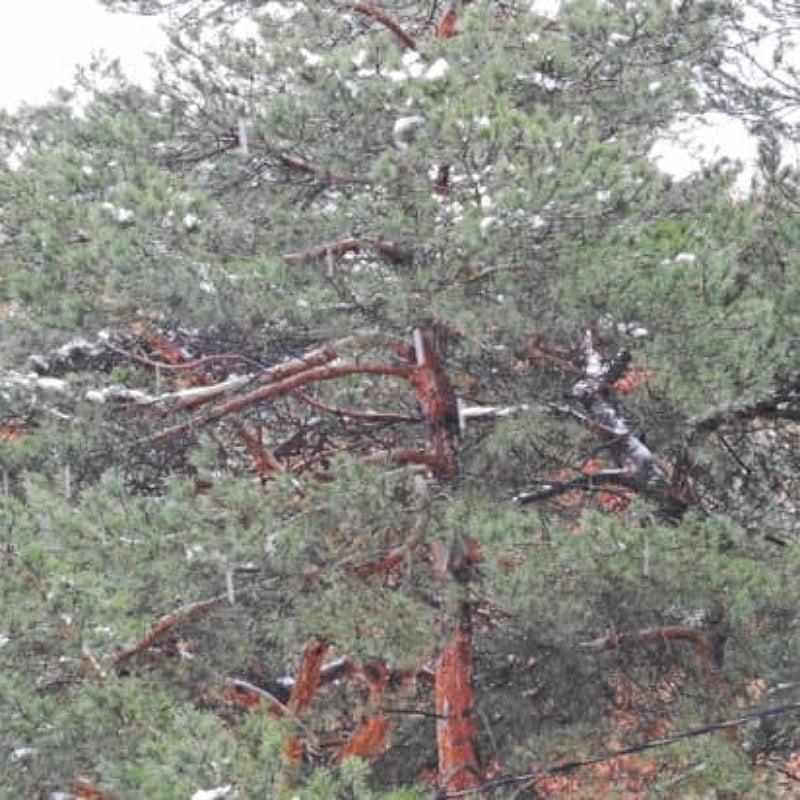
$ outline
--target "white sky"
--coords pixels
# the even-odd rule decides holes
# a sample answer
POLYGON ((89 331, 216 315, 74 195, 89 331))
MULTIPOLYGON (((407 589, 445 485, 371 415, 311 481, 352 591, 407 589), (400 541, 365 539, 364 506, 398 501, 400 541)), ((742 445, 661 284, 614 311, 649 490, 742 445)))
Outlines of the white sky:
POLYGON ((0 106, 12 109, 23 101, 36 104, 47 100, 51 91, 60 85, 71 86, 76 64, 88 62, 92 53, 102 50, 121 60, 127 74, 133 79, 146 80, 149 73, 146 52, 163 48, 165 39, 154 18, 130 15, 110 14, 95 0, 1 0, 3 7, 0 13, 0 106))

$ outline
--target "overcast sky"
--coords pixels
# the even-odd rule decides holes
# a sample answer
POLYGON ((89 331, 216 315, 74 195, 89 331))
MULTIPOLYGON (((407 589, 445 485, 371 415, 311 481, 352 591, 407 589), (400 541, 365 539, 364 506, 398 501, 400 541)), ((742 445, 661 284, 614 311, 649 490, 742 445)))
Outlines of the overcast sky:
MULTIPOLYGON (((49 93, 58 85, 71 85, 76 63, 87 63, 93 53, 101 50, 120 59, 127 74, 133 79, 146 82, 149 74, 147 52, 161 49, 166 41, 155 18, 130 15, 110 14, 95 0, 0 0, 2 7, 0 13, 0 106, 12 109, 22 102, 37 103, 47 100, 49 93)), ((710 160, 725 155, 732 159, 741 159, 745 164, 752 163, 755 152, 753 144, 740 127, 720 123, 718 119, 713 125, 695 126, 677 143, 662 142, 654 154, 660 167, 680 178, 696 167, 699 159, 710 160)))
POLYGON ((128 74, 144 81, 148 75, 146 51, 161 49, 165 40, 154 18, 109 13, 95 0, 0 0, 0 106, 12 109, 23 100, 33 104, 47 100, 51 90, 60 85, 71 85, 76 63, 87 63, 93 52, 102 50, 121 59, 128 74))

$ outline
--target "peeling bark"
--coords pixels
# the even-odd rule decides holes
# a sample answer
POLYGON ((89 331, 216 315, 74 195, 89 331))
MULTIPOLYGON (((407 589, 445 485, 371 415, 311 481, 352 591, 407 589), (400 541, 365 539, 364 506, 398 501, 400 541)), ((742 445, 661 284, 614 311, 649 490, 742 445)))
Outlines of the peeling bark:
MULTIPOLYGON (((321 638, 312 638, 305 646, 294 684, 286 706, 293 716, 299 717, 312 701, 321 685, 321 674, 324 657, 330 648, 330 643, 321 638)), ((290 736, 284 744, 283 753, 285 769, 281 779, 285 785, 293 785, 303 756, 304 742, 303 738, 298 736, 290 736)))
POLYGON ((417 366, 410 379, 417 393, 418 402, 428 423, 429 447, 441 469, 440 474, 453 477, 458 471, 456 456, 457 451, 454 439, 458 432, 459 419, 457 402, 453 387, 443 367, 437 345, 435 332, 431 329, 416 329, 414 333, 414 344, 417 366))
POLYGON ((477 786, 481 778, 476 744, 477 726, 475 716, 472 671, 474 658, 469 605, 464 601, 461 610, 461 617, 451 640, 445 647, 438 660, 435 673, 435 711, 437 715, 438 781, 441 791, 459 791, 477 786))

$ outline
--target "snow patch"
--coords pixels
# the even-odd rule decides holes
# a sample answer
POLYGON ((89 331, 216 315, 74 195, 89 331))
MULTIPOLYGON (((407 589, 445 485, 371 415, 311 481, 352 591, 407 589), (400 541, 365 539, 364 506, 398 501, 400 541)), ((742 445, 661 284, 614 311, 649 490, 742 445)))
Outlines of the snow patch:
POLYGON ((318 66, 323 61, 323 57, 319 53, 314 53, 305 48, 300 48, 300 52, 307 66, 318 66))
POLYGON ((479 227, 481 234, 485 236, 488 232, 498 221, 496 217, 488 216, 489 217, 484 217, 480 220, 479 227))
POLYGON ((227 784, 222 786, 206 790, 199 790, 191 796, 191 800, 225 800, 233 795, 234 788, 232 784, 227 784))
POLYGON ((277 0, 269 0, 263 7, 263 15, 277 22, 287 22, 301 10, 303 4, 296 2, 292 3, 280 2, 277 0))
POLYGON ((444 58, 440 57, 432 64, 428 68, 425 72, 425 79, 429 81, 434 81, 442 79, 450 69, 449 64, 444 58))
POLYGON ((418 130, 425 122, 424 118, 418 115, 411 115, 413 116, 402 117, 396 120, 393 128, 394 140, 396 147, 402 150, 406 150, 416 137, 418 130))
POLYGON ((183 225, 184 229, 188 232, 196 232, 199 228, 199 218, 195 214, 191 213, 187 213, 183 218, 183 225))

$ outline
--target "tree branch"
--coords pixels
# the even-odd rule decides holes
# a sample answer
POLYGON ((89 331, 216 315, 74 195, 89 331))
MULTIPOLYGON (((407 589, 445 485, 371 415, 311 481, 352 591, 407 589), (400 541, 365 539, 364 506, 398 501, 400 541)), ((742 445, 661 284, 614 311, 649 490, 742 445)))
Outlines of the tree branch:
POLYGON ((203 416, 170 427, 140 441, 140 444, 154 444, 163 440, 204 427, 228 415, 261 402, 271 401, 281 396, 292 392, 304 385, 321 381, 332 380, 351 375, 366 374, 381 375, 409 379, 413 370, 408 366, 381 364, 350 364, 345 364, 314 367, 290 376, 219 405, 203 416))
POLYGON ((694 434, 705 434, 715 431, 724 426, 753 419, 757 417, 779 418, 800 422, 800 370, 788 378, 784 385, 767 396, 754 400, 715 407, 701 416, 692 419, 689 424, 694 434))
POLYGON ((409 49, 416 50, 416 43, 413 37, 405 31, 397 20, 371 5, 363 3, 353 3, 351 6, 352 10, 368 17, 383 25, 395 35, 402 45, 409 49))
POLYGON ((382 256, 391 262, 397 264, 402 264, 410 262, 413 256, 411 251, 399 243, 381 238, 365 237, 348 237, 302 251, 285 254, 282 259, 288 264, 302 264, 321 261, 331 256, 337 257, 349 252, 359 252, 366 246, 371 246, 382 256))
POLYGON ((192 616, 208 612, 224 601, 228 595, 222 594, 212 598, 185 605, 161 618, 150 630, 147 634, 131 646, 120 651, 113 657, 113 664, 118 669, 125 663, 148 648, 156 641, 177 625, 185 621, 192 616))
POLYGON ((373 422, 386 423, 418 423, 423 419, 418 415, 411 415, 389 412, 380 412, 365 410, 341 409, 326 404, 301 391, 296 391, 292 395, 302 402, 318 410, 333 414, 337 416, 373 422))
POLYGON ((692 627, 681 625, 673 625, 646 628, 635 632, 618 634, 612 631, 594 640, 582 643, 582 647, 593 649, 607 650, 616 649, 621 646, 630 645, 653 644, 665 644, 670 641, 677 641, 689 643, 692 647, 704 681, 708 683, 713 683, 712 676, 714 661, 712 647, 707 635, 704 631, 692 627))

